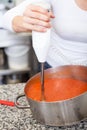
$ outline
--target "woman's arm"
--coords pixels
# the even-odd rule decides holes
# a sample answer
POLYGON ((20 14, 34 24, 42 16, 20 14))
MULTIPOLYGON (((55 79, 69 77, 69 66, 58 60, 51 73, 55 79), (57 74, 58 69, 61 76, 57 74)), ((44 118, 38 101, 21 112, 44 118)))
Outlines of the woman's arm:
POLYGON ((10 10, 4 15, 4 19, 3 24, 4 28, 8 29, 12 31, 12 30, 16 32, 29 32, 33 30, 37 31, 42 32, 46 31, 46 28, 50 28, 51 26, 50 22, 50 18, 54 18, 54 16, 52 12, 49 13, 46 9, 42 8, 42 7, 31 4, 31 3, 35 2, 36 4, 36 0, 29 0, 33 2, 29 3, 29 1, 27 0, 26 1, 22 3, 18 6, 10 10))

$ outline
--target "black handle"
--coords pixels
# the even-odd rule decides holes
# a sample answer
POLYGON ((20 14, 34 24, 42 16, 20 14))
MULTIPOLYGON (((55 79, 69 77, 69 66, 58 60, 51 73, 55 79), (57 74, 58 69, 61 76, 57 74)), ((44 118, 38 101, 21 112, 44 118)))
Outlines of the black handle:
POLYGON ((29 106, 23 106, 18 103, 19 98, 21 98, 25 96, 25 94, 20 94, 22 95, 17 96, 15 100, 15 106, 20 109, 29 109, 31 107, 29 106))

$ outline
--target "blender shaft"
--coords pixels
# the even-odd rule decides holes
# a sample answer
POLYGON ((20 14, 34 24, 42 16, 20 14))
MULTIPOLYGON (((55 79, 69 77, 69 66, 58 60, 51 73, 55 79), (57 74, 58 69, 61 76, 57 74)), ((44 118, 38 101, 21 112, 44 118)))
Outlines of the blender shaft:
POLYGON ((41 100, 44 101, 45 99, 45 95, 44 82, 44 62, 42 62, 41 65, 41 100))

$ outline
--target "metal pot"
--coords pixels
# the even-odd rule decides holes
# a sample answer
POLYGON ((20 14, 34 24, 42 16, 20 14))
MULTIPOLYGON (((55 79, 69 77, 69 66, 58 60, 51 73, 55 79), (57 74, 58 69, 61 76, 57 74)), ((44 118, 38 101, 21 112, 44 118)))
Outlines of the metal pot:
MULTIPOLYGON (((26 98, 27 98, 30 108, 35 119, 42 124, 48 125, 51 126, 59 126, 72 125, 77 123, 87 118, 87 92, 84 93, 79 96, 74 97, 67 100, 51 102, 39 101, 41 102, 33 100, 27 97, 26 93, 28 89, 28 88, 32 83, 40 81, 40 73, 38 73, 27 82, 24 90, 26 98)), ((84 81, 85 82, 87 82, 87 67, 83 66, 71 65, 66 65, 68 66, 63 66, 55 68, 53 68, 45 70, 45 78, 53 78, 57 77, 66 78, 71 78, 84 81)), ((17 102, 20 97, 24 96, 25 95, 20 95, 16 98, 15 105, 19 108, 29 108, 29 107, 19 106, 17 102)))

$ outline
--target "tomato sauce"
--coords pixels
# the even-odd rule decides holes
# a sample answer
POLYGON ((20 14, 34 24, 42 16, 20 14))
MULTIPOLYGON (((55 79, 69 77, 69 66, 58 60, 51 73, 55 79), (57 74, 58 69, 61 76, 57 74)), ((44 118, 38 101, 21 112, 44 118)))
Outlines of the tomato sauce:
MULTIPOLYGON (((44 86, 45 90, 45 101, 50 102, 55 101, 59 101, 68 99, 78 96, 83 93, 87 91, 87 83, 82 81, 69 78, 53 78, 49 79, 46 79, 45 82, 44 86)), ((34 83, 28 87, 28 91, 26 93, 27 97, 28 97, 34 100, 41 101, 41 84, 39 81, 38 83, 34 83)))

